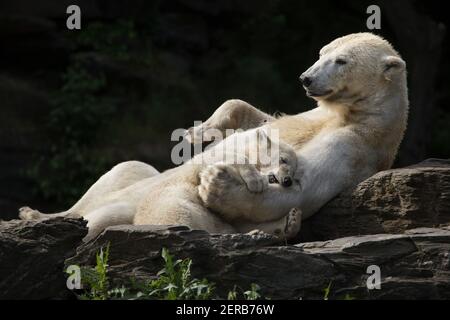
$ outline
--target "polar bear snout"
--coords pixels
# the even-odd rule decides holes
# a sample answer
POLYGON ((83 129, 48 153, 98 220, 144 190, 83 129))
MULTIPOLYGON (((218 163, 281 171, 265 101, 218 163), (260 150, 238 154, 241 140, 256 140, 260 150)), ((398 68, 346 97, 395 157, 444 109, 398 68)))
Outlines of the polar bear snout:
POLYGON ((308 76, 304 73, 299 77, 299 78, 303 86, 306 88, 310 87, 313 82, 312 78, 308 76))
POLYGON ((333 91, 328 88, 325 84, 323 80, 321 81, 315 77, 310 70, 308 70, 300 76, 300 80, 306 92, 309 97, 315 97, 317 98, 326 96, 332 93, 333 91))

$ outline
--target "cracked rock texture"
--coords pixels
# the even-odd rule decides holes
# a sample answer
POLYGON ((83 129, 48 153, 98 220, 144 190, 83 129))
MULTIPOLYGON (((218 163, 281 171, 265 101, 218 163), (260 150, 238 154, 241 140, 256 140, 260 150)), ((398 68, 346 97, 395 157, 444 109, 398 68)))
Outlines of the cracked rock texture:
POLYGON ((56 218, 51 220, 42 221, 25 221, 17 220, 5 222, 0 222, 0 299, 46 299, 58 297, 65 291, 66 283, 65 276, 63 272, 64 260, 74 254, 76 248, 87 233, 86 222, 82 220, 56 218))
POLYGON ((94 265, 95 253, 110 242, 110 273, 117 285, 128 283, 132 278, 141 279, 151 279, 162 267, 161 248, 165 247, 178 258, 193 258, 193 275, 199 278, 206 278, 215 282, 218 292, 224 297, 236 284, 243 288, 248 288, 252 282, 261 285, 263 296, 275 299, 322 299, 324 295, 323 289, 331 283, 330 299, 343 299, 347 296, 359 299, 443 299, 450 297, 450 230, 425 228, 412 230, 403 235, 373 235, 345 238, 324 242, 317 242, 286 246, 280 246, 276 239, 269 236, 231 235, 211 235, 202 231, 193 231, 183 227, 143 226, 126 227, 120 226, 109 228, 95 240, 80 247, 75 257, 68 260, 66 264, 94 265), (377 265, 381 271, 381 290, 367 290, 367 268, 372 265, 377 265))
POLYGON ((331 285, 330 299, 354 298, 359 299, 450 299, 450 161, 432 159, 414 166, 381 172, 361 183, 356 188, 337 197, 312 218, 304 222, 297 244, 286 245, 270 235, 211 235, 206 232, 174 226, 112 226, 87 244, 81 242, 87 231, 84 221, 58 218, 50 220, 0 222, 0 298, 31 299, 65 298, 72 296, 65 286, 64 265, 95 265, 95 253, 110 243, 109 275, 114 285, 127 284, 132 279, 150 280, 162 267, 161 249, 165 247, 178 259, 190 257, 193 261, 192 272, 195 277, 208 279, 216 284, 218 294, 223 297, 236 285, 246 290, 253 283, 260 285, 263 296, 275 299, 324 299, 324 289, 331 285), (381 274, 381 290, 367 290, 367 280, 372 274, 367 272, 370 266, 379 266, 381 274))
POLYGON ((400 234, 409 229, 421 227, 436 227, 450 224, 450 160, 429 159, 419 164, 404 168, 380 172, 361 183, 354 189, 340 195, 325 206, 315 215, 303 224, 299 241, 329 240, 348 236, 385 233, 400 234))

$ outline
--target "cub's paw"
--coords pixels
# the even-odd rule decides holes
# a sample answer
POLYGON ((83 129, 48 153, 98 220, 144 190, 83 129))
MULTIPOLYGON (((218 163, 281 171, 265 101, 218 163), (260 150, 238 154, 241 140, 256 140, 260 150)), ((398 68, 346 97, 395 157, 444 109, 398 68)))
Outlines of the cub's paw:
POLYGON ((286 240, 287 239, 291 239, 295 237, 298 233, 300 231, 302 219, 302 212, 301 210, 297 208, 293 208, 286 217, 286 223, 284 232, 286 240))
POLYGON ((213 208, 219 206, 224 195, 235 185, 236 181, 236 174, 235 170, 231 167, 226 165, 218 164, 214 164, 216 165, 211 165, 204 169, 200 174, 200 183, 198 187, 199 196, 207 207, 213 208))
POLYGON ((19 218, 23 220, 33 220, 41 218, 41 214, 39 211, 31 209, 30 207, 21 207, 19 210, 19 218))

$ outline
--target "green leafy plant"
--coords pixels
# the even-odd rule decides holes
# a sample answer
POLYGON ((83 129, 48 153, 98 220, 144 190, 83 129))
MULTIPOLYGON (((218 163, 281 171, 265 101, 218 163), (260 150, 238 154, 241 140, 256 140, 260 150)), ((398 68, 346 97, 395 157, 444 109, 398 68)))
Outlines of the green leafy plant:
MULTIPOLYGON (((333 281, 330 281, 328 287, 327 287, 323 290, 324 292, 323 300, 329 300, 329 299, 331 292, 332 285, 333 281)), ((356 300, 356 298, 351 295, 347 293, 343 298, 339 298, 337 299, 348 300, 356 300)))
MULTIPOLYGON (((175 260, 166 248, 162 248, 162 257, 164 261, 164 268, 156 274, 156 278, 146 282, 138 282, 133 280, 128 287, 122 286, 120 287, 110 288, 111 282, 108 276, 109 243, 104 250, 102 247, 96 255, 96 263, 95 267, 81 267, 84 292, 77 297, 84 300, 105 300, 116 299, 120 300, 127 299, 135 300, 137 299, 160 300, 194 300, 221 299, 214 295, 214 284, 205 279, 200 280, 193 278, 191 274, 192 260, 188 258, 175 260)), ((250 289, 242 293, 243 299, 250 300, 256 300, 262 298, 259 292, 260 288, 257 284, 251 284, 250 289)), ((240 298, 237 286, 234 286, 233 290, 229 291, 227 296, 228 300, 236 300, 240 298)))
POLYGON ((62 84, 60 89, 53 94, 51 101, 51 109, 45 121, 45 129, 50 142, 47 152, 36 159, 35 164, 27 173, 36 183, 37 191, 46 199, 50 199, 60 204, 67 205, 74 202, 94 181, 93 180, 106 170, 110 165, 105 154, 95 154, 95 143, 101 129, 116 112, 116 103, 114 99, 101 94, 108 84, 106 77, 102 72, 90 72, 80 63, 76 61, 70 65, 62 76, 62 84))
POLYGON ((107 274, 108 270, 109 248, 109 244, 104 251, 103 247, 96 255, 96 265, 94 268, 82 267, 82 282, 86 292, 79 296, 81 299, 96 300, 119 299, 142 299, 187 300, 189 299, 200 300, 210 299, 214 290, 214 285, 205 279, 202 280, 192 279, 191 274, 192 259, 174 260, 166 248, 162 248, 162 254, 165 264, 164 268, 157 273, 157 278, 144 284, 133 282, 130 289, 123 287, 110 289, 110 282, 107 274))
POLYGON ((244 292, 244 297, 245 295, 246 300, 257 300, 262 297, 261 296, 259 292, 260 288, 257 284, 251 284, 251 286, 250 290, 244 292))
POLYGON ((191 274, 192 259, 174 260, 167 249, 163 248, 162 251, 162 256, 166 265, 157 275, 158 278, 149 282, 147 288, 146 296, 158 299, 171 300, 189 300, 187 299, 204 300, 210 298, 214 289, 214 285, 210 283, 205 279, 202 280, 192 279, 191 274))
POLYGON ((329 296, 331 292, 332 281, 330 281, 328 287, 327 287, 322 291, 324 291, 324 295, 323 300, 328 300, 329 298, 329 296))
POLYGON ((238 287, 234 286, 233 290, 231 290, 229 291, 227 296, 227 300, 236 300, 238 299, 238 295, 237 288, 238 287))
POLYGON ((122 20, 117 21, 113 24, 106 24, 99 22, 95 22, 91 23, 85 28, 79 34, 75 40, 79 47, 87 47, 93 51, 107 55, 118 60, 127 61, 131 59, 130 48, 137 37, 137 33, 135 28, 134 21, 130 20, 122 20))
POLYGON ((101 138, 104 131, 117 114, 119 102, 122 98, 120 90, 114 91, 111 87, 113 80, 107 77, 101 66, 92 66, 81 53, 88 52, 97 54, 116 63, 127 63, 132 60, 129 50, 133 43, 140 42, 136 38, 136 33, 133 21, 120 21, 108 24, 98 22, 87 25, 80 33, 73 33, 74 52, 66 69, 61 75, 61 83, 58 89, 51 94, 49 114, 43 120, 43 127, 49 142, 46 152, 35 155, 34 165, 27 170, 27 174, 35 183, 35 193, 47 200, 62 206, 70 205, 79 198, 84 191, 103 173, 112 166, 115 161, 106 151, 97 147, 102 145, 101 138))
POLYGON ((109 243, 104 251, 103 247, 96 255, 96 266, 93 268, 82 268, 81 270, 83 287, 88 287, 87 292, 81 295, 81 299, 92 300, 106 300, 111 297, 111 293, 117 294, 118 290, 109 291, 109 280, 107 274, 108 269, 109 249, 109 243))

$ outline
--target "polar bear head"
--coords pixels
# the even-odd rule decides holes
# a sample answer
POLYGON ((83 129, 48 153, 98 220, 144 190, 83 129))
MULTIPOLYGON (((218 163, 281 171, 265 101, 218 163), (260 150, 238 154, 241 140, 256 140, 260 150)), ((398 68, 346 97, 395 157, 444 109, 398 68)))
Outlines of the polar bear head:
POLYGON ((357 33, 338 38, 321 49, 319 60, 305 72, 301 75, 300 79, 308 95, 316 100, 350 105, 379 93, 381 88, 386 88, 398 85, 406 86, 406 65, 399 55, 387 41, 376 35, 369 33, 357 33))

